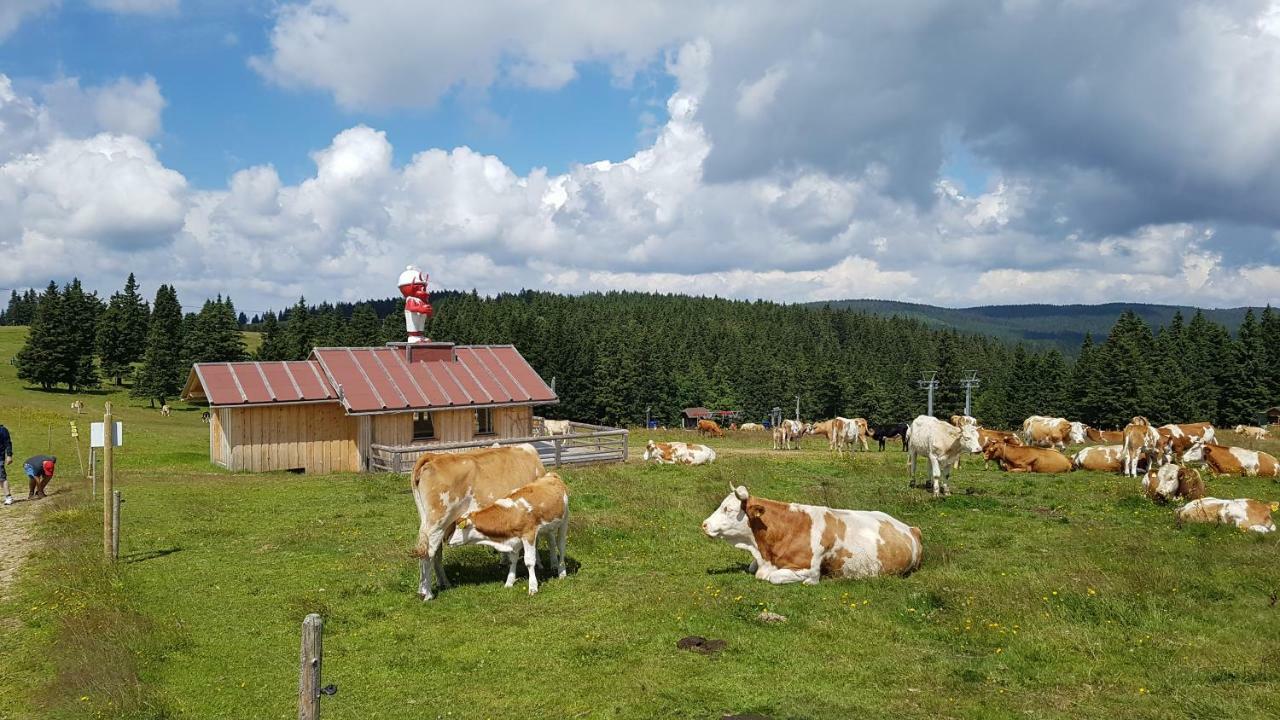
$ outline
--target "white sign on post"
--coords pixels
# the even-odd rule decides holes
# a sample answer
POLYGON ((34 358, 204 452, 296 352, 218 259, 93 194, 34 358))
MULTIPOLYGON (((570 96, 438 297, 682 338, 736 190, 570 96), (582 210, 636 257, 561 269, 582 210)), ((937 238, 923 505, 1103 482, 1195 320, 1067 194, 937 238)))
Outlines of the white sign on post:
MULTIPOLYGON (((91 431, 90 444, 91 448, 104 448, 104 422, 95 422, 91 424, 91 431)), ((114 428, 113 447, 118 447, 123 445, 123 430, 121 421, 115 421, 114 428)))

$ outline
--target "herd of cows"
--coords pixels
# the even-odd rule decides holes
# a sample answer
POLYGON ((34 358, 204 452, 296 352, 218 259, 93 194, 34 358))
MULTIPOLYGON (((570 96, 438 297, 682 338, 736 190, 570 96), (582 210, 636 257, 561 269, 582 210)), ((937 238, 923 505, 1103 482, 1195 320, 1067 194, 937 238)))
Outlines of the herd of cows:
MULTIPOLYGON (((869 448, 869 439, 877 440, 882 451, 888 439, 901 438, 908 456, 909 484, 914 488, 918 463, 928 462, 928 486, 936 497, 949 494, 948 478, 964 454, 979 454, 1006 472, 1065 473, 1078 469, 1121 473, 1141 480, 1142 493, 1156 502, 1186 501, 1175 513, 1177 521, 1229 524, 1248 532, 1267 533, 1276 530, 1270 514, 1277 506, 1249 498, 1225 499, 1206 497, 1204 480, 1191 463, 1203 464, 1213 474, 1278 477, 1280 468, 1275 458, 1263 451, 1220 445, 1210 423, 1155 425, 1138 415, 1121 431, 1104 431, 1061 418, 1031 416, 1017 432, 986 429, 968 415, 954 415, 949 422, 922 414, 909 424, 871 428, 863 418, 838 418, 812 424, 785 419, 772 429, 774 450, 788 450, 806 435, 825 437, 832 452, 869 448), (1061 452, 1068 444, 1095 443, 1069 457, 1061 452)), ((442 562, 443 545, 482 544, 501 552, 508 561, 507 587, 514 585, 518 560, 526 563, 530 594, 537 593, 538 537, 550 538, 549 567, 562 578, 565 574, 565 547, 568 522, 568 490, 558 474, 546 472, 533 445, 520 445, 451 453, 425 453, 412 473, 412 491, 421 521, 415 553, 420 559, 420 597, 432 599, 436 582, 449 586, 442 562)), ((700 527, 707 536, 722 539, 751 555, 750 573, 771 583, 817 583, 821 577, 852 578, 909 573, 919 568, 924 551, 921 531, 881 512, 839 509, 778 501, 752 496, 745 486, 730 487, 728 495, 700 527)), ((715 462, 716 451, 704 444, 649 441, 643 457, 647 463, 699 465, 715 462)), ((700 421, 698 434, 720 437, 725 432, 713 421, 700 421)), ((1251 439, 1266 438, 1266 429, 1237 426, 1234 432, 1251 439)), ((749 423, 731 429, 752 432, 766 429, 749 423)))

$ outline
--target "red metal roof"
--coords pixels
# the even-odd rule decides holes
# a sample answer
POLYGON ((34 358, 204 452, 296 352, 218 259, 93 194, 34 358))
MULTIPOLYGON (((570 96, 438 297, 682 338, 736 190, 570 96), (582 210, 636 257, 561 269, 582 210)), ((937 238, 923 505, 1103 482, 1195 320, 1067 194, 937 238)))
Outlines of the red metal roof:
POLYGON ((200 363, 194 366, 182 396, 187 399, 206 399, 212 406, 228 406, 329 401, 336 400, 338 396, 315 361, 280 361, 273 362, 200 363))
POLYGON ((512 345, 454 346, 435 342, 428 347, 405 345, 367 348, 315 348, 311 360, 302 362, 206 363, 196 365, 183 397, 193 399, 207 398, 212 406, 231 406, 331 400, 340 400, 349 414, 408 411, 445 408, 558 402, 555 394, 512 345))

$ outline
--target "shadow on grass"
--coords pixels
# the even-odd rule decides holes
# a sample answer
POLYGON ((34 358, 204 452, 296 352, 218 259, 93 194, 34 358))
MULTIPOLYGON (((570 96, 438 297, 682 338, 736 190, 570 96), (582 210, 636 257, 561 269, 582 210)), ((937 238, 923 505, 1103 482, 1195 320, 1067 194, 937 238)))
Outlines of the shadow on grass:
POLYGON ((167 548, 133 552, 121 557, 121 561, 128 563, 137 563, 166 556, 181 551, 182 547, 177 546, 167 548))
POLYGON ((749 573, 749 563, 736 563, 731 565, 720 568, 712 568, 705 571, 706 575, 723 575, 741 573, 749 573))
MULTIPOLYGON (((455 588, 464 586, 492 584, 505 582, 509 565, 504 557, 495 553, 489 556, 486 562, 485 556, 470 557, 464 562, 451 563, 446 556, 445 570, 451 585, 455 588)), ((547 567, 545 553, 539 552, 540 565, 537 571, 539 582, 556 579, 554 571, 547 567)), ((576 575, 582 567, 581 562, 571 556, 565 555, 566 576, 576 575)), ((517 581, 527 579, 527 570, 522 559, 517 565, 516 574, 517 581)))

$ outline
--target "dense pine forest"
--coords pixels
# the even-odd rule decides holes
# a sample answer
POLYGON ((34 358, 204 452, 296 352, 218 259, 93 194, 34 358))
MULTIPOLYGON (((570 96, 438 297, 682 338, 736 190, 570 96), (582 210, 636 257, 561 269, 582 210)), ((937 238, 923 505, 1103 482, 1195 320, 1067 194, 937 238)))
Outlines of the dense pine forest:
MULTIPOLYGON (((934 413, 944 417, 963 409, 964 395, 958 381, 966 371, 977 371, 981 382, 973 398, 973 413, 991 427, 1014 427, 1031 414, 1064 416, 1104 428, 1119 427, 1137 413, 1161 422, 1211 420, 1219 425, 1258 421, 1265 408, 1280 404, 1280 314, 1268 307, 1258 315, 1247 311, 1236 335, 1198 312, 1189 319, 1177 313, 1167 325, 1153 329, 1132 311, 1120 314, 1106 338, 1086 337, 1074 362, 1055 349, 1041 350, 985 336, 941 329, 916 319, 878 316, 848 309, 643 293, 565 295, 528 291, 491 297, 443 291, 432 296, 436 314, 428 329, 433 338, 461 343, 513 343, 548 381, 554 378, 561 404, 544 409, 546 415, 612 424, 638 424, 649 414, 663 423, 676 423, 681 407, 743 410, 747 419, 761 420, 777 405, 791 414, 798 394, 803 417, 865 416, 874 423, 903 421, 925 411, 925 394, 916 384, 922 370, 938 371, 934 413)), ((303 299, 287 311, 246 318, 227 297, 205 301, 201 311, 183 314, 174 288, 162 285, 151 304, 143 300, 131 275, 124 289, 104 302, 74 281, 60 288, 52 282, 43 293, 13 294, 0 322, 31 325, 27 346, 13 359, 21 378, 41 388, 91 388, 102 382, 132 383, 134 395, 161 403, 176 397, 193 362, 248 360, 241 329, 263 333, 256 359, 302 359, 316 346, 375 345, 405 337, 399 300, 312 306, 303 299)))

